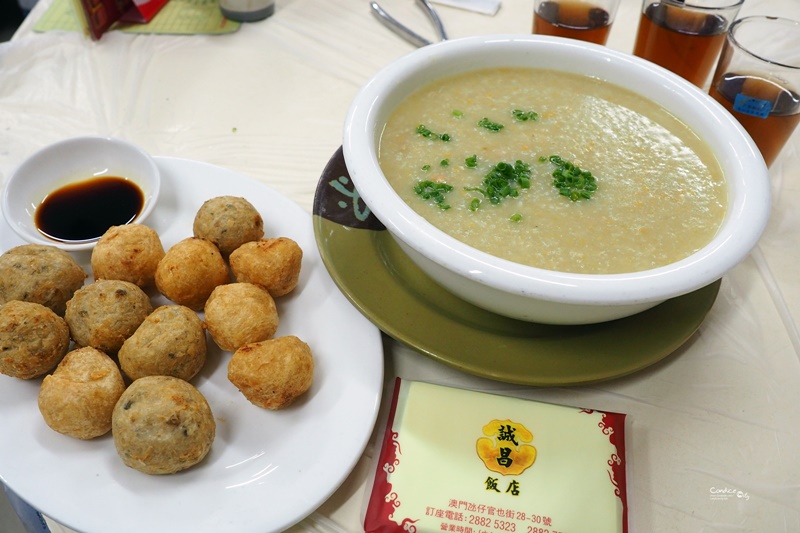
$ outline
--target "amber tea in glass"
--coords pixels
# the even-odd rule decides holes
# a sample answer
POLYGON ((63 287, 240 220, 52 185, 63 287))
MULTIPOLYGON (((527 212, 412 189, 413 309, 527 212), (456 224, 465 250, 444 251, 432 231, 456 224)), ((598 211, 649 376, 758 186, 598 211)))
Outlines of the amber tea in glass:
POLYGON ((535 0, 534 7, 533 33, 537 34, 564 37, 581 40, 598 44, 605 44, 608 38, 613 20, 618 6, 619 0, 535 0))
POLYGON ((644 0, 639 26, 634 47, 634 55, 648 60, 676 73, 699 87, 703 87, 715 65, 724 42, 727 30, 735 18, 744 0, 691 0, 684 2, 673 0, 644 0))
POLYGON ((729 31, 709 91, 710 95, 723 105, 738 120, 751 136, 770 167, 800 122, 800 22, 781 18, 760 16, 743 18, 734 22, 729 31))

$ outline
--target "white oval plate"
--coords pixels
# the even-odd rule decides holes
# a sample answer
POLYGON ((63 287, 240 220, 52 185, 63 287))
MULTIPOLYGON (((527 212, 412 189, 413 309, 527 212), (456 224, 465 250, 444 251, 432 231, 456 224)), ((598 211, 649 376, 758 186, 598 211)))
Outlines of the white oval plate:
MULTIPOLYGON (((231 353, 221 351, 209 340, 208 364, 192 382, 207 397, 217 423, 216 437, 210 454, 197 466, 172 476, 150 476, 125 466, 118 457, 110 434, 88 442, 57 434, 44 423, 36 402, 41 379, 25 381, 0 374, 0 479, 27 502, 60 523, 83 533, 223 532, 260 533, 284 530, 309 515, 341 485, 360 457, 370 437, 378 413, 383 379, 383 354, 379 330, 360 314, 335 286, 321 260, 315 243, 311 215, 281 194, 252 179, 215 166, 188 160, 158 157, 156 161, 163 176, 161 198, 147 225, 157 230, 166 248, 191 235, 194 215, 204 201, 217 195, 245 196, 264 216, 266 236, 287 236, 298 242, 304 252, 300 283, 292 294, 277 299, 280 323, 276 336, 295 335, 309 344, 316 359, 313 387, 293 405, 282 411, 270 411, 251 405, 227 379, 227 363, 231 353)), ((4 251, 23 243, 3 221, 0 226, 0 249, 4 251)), ((89 251, 74 255, 91 277, 89 251)), ((153 293, 154 306, 169 303, 164 297, 153 293)))

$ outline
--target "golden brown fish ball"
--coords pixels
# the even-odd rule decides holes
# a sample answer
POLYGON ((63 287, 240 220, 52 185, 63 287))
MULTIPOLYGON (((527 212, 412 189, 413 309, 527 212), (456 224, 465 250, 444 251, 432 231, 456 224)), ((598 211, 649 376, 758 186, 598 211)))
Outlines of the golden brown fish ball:
POLYGON ((313 382, 314 361, 310 347, 296 336, 284 336, 262 342, 247 344, 238 349, 233 355, 228 366, 228 378, 251 403, 260 407, 275 410, 287 407, 310 388, 313 382))
POLYGON ((165 253, 161 240, 156 231, 149 227, 139 224, 128 224, 120 226, 113 226, 106 231, 96 244, 91 254, 91 268, 95 279, 111 279, 127 281, 144 288, 154 285, 155 272, 159 261, 164 257, 165 253))
POLYGON ((194 311, 184 306, 170 305, 156 308, 123 344, 118 353, 118 359, 123 372, 133 380, 152 375, 168 375, 188 381, 196 375, 204 365, 206 359, 207 347, 204 324, 194 311))
POLYGON ((112 423, 112 434, 118 455, 127 466, 148 474, 171 474, 188 468, 200 462, 210 450, 215 436, 215 421, 209 405, 204 396, 188 382, 171 376, 149 376, 134 381, 122 395, 113 410, 112 423))
POLYGON ((142 289, 133 283, 117 280, 98 280, 78 290, 67 304, 65 319, 69 327, 72 338, 80 346, 91 346, 111 355, 116 354, 126 339, 132 335, 153 309, 148 296, 142 289))
POLYGON ((69 352, 51 375, 45 376, 39 391, 38 400, 39 409, 47 425, 57 432, 79 439, 90 439, 106 434, 111 428, 113 409, 125 389, 124 381, 117 365, 108 355, 92 347, 84 347, 69 352))
POLYGON ((50 308, 60 316, 64 315, 66 303, 83 284, 87 274, 68 253, 53 246, 34 244, 26 244, 11 249, 0 255, 0 305, 16 300, 38 303, 50 308))
POLYGON ((229 258, 232 273, 237 281, 251 283, 264 287, 274 297, 280 297, 294 290, 298 283, 303 255, 302 249, 294 240, 284 237, 279 237, 245 243, 234 251, 229 258))
POLYGON ((208 330, 216 344, 223 350, 232 351, 247 343, 260 341, 272 338, 278 328, 279 320, 277 309, 274 300, 265 289, 249 283, 233 283, 215 288, 205 306, 205 320, 208 330))
POLYGON ((246 242, 257 240, 262 238, 264 234, 262 217, 253 205, 244 198, 231 196, 219 196, 208 200, 202 205, 196 214, 193 224, 193 232, 195 237, 207 239, 214 243, 226 258, 234 250, 246 242))
POLYGON ((56 367, 68 351, 70 342, 69 328, 63 318, 57 315, 49 308, 37 303, 13 300, 0 307, 0 373, 23 379, 29 379, 42 375, 56 367))
POLYGON ((156 287, 160 293, 177 304, 186 306, 194 310, 201 310, 212 291, 217 287, 230 282, 230 273, 228 267, 218 249, 211 241, 205 239, 190 237, 179 242, 170 248, 158 265, 155 277, 156 287))

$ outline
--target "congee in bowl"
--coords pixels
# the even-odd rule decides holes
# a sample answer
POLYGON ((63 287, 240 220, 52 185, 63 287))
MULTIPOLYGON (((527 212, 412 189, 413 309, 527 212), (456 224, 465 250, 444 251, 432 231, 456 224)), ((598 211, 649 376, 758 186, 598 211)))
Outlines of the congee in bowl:
POLYGON ((750 137, 715 101, 681 78, 644 60, 597 45, 538 35, 501 35, 458 39, 419 49, 387 66, 362 87, 347 116, 343 146, 348 171, 363 200, 412 260, 444 288, 474 304, 516 319, 557 324, 594 323, 628 316, 714 282, 744 258, 760 237, 769 215, 769 182, 766 167, 750 137))
POLYGON ((681 260, 708 244, 717 232, 726 211, 727 192, 722 171, 709 147, 686 125, 648 99, 600 80, 554 70, 491 68, 440 79, 410 96, 391 115, 381 138, 379 160, 385 176, 398 195, 428 222, 464 243, 498 257, 526 265, 565 272, 604 274, 646 270, 681 260))

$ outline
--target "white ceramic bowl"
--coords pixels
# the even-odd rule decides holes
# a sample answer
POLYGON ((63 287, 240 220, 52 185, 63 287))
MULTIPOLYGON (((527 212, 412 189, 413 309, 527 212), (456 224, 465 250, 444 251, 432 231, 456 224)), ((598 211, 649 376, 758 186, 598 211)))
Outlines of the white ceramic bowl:
POLYGON ((152 157, 144 151, 131 143, 115 138, 95 136, 82 136, 64 140, 48 146, 34 153, 19 166, 4 184, 2 196, 2 212, 8 224, 21 238, 30 243, 47 244, 69 251, 87 250, 92 248, 99 238, 77 242, 67 242, 51 239, 37 229, 35 221, 36 210, 49 193, 69 184, 103 176, 122 177, 135 183, 143 192, 144 202, 138 215, 133 219, 133 223, 143 223, 156 205, 161 183, 160 173, 152 157))
POLYGON ((716 281, 747 256, 766 226, 770 209, 770 188, 767 167, 750 137, 732 116, 706 94, 669 71, 634 56, 580 41, 535 35, 490 35, 448 41, 416 50, 383 68, 357 94, 348 112, 344 130, 343 149, 347 168, 362 199, 414 262, 436 282, 465 300, 499 314, 528 321, 558 324, 580 324, 602 322, 635 314, 673 297, 683 295, 716 281), (460 242, 432 226, 400 199, 383 175, 378 162, 378 142, 388 115, 407 95, 437 78, 475 69, 500 66, 549 68, 596 77, 641 94, 661 105, 692 128, 709 145, 717 157, 728 183, 729 204, 725 219, 715 238, 705 247, 683 260, 660 268, 627 274, 599 275, 572 274, 535 268, 496 258, 460 242))

